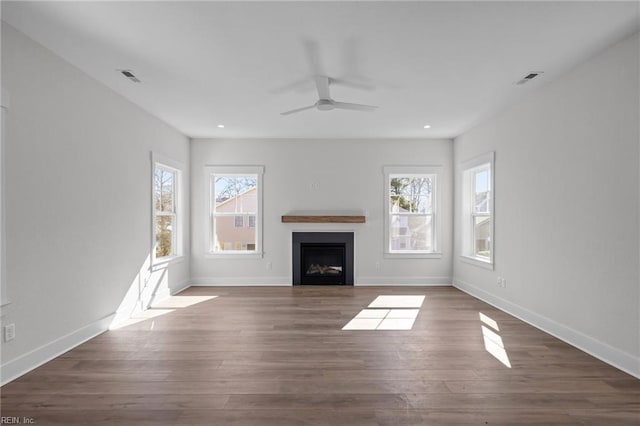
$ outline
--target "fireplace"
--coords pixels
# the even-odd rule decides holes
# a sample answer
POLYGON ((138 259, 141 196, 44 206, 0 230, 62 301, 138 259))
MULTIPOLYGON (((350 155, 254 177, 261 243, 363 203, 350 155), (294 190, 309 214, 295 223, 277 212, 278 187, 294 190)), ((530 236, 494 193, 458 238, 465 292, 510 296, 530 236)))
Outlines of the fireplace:
POLYGON ((293 244, 293 285, 353 285, 353 261, 354 257, 353 248, 353 232, 294 232, 292 240, 293 244))

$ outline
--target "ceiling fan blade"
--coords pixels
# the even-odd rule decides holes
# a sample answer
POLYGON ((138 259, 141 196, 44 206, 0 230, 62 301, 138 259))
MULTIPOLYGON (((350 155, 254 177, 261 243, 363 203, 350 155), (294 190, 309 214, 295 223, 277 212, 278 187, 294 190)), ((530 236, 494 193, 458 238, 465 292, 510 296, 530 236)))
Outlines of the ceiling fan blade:
POLYGON ((287 115, 299 112, 306 110, 311 109, 316 107, 315 103, 314 105, 304 107, 291 110, 284 112, 281 113, 281 115, 287 115))
POLYGON ((329 78, 325 76, 315 76, 315 80, 319 97, 319 99, 323 99, 327 100, 331 99, 330 95, 329 86, 329 78))
POLYGON ((333 104, 334 108, 338 109, 342 109, 362 111, 370 112, 374 111, 378 108, 377 106, 373 106, 360 104, 341 102, 334 102, 333 104))
POLYGON ((361 90, 372 91, 377 88, 373 85, 362 82, 353 81, 349 80, 334 78, 330 78, 331 84, 334 84, 361 90))

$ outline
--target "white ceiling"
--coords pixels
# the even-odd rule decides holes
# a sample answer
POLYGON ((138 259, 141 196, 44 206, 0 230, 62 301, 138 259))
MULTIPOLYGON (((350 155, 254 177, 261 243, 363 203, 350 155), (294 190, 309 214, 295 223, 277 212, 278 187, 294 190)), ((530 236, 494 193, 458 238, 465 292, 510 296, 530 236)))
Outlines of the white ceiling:
POLYGON ((319 138, 413 138, 454 137, 606 47, 639 30, 639 2, 91 2, 2 2, 2 19, 111 88, 190 137, 319 138), (312 110, 281 117, 282 111, 313 104, 318 98, 311 79, 314 73, 349 80, 363 87, 331 86, 334 100, 377 105, 381 108, 372 113, 338 110, 324 112, 312 110), (540 77, 522 86, 513 84, 531 71, 545 71, 540 77), (130 82, 115 70, 130 69, 143 81, 139 84, 130 82))

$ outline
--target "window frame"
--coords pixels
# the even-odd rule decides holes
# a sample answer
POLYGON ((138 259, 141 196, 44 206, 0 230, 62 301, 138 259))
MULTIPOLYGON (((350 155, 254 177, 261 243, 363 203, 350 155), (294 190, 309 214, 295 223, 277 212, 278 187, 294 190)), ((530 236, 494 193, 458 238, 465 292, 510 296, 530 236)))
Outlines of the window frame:
MULTIPOLYGON (((206 240, 205 253, 205 257, 210 258, 228 258, 259 259, 263 257, 263 184, 264 166, 257 166, 207 165, 205 168, 205 178, 206 182, 205 187, 208 193, 206 197, 207 203, 206 212, 208 236, 206 240), (215 251, 215 230, 214 191, 214 184, 213 177, 216 176, 244 176, 255 175, 257 184, 257 200, 255 225, 255 233, 256 239, 255 246, 255 250, 229 250, 215 251)), ((235 212, 227 214, 233 216, 243 216, 243 226, 249 221, 244 219, 245 214, 238 214, 235 212)))
MULTIPOLYGON (((383 202, 384 208, 384 247, 383 252, 385 258, 441 258, 442 254, 440 250, 439 239, 441 232, 441 204, 440 187, 442 180, 442 166, 437 165, 435 166, 387 166, 383 167, 384 180, 384 198, 383 202), (432 176, 434 180, 432 192, 432 212, 425 214, 417 214, 423 216, 432 216, 432 245, 433 249, 431 251, 421 250, 393 250, 390 248, 391 240, 391 221, 390 182, 392 178, 397 176, 406 177, 415 177, 432 176)), ((416 215, 410 213, 406 215, 416 215)))
POLYGON ((495 152, 492 151, 478 156, 460 164, 459 178, 461 183, 462 228, 462 245, 460 258, 463 262, 475 265, 486 269, 493 270, 495 262, 495 152), (475 185, 475 178, 478 172, 488 168, 489 174, 489 201, 488 203, 489 213, 478 213, 474 211, 475 185), (490 257, 478 256, 475 251, 475 219, 478 217, 490 217, 490 222, 489 226, 490 232, 490 257))
POLYGON ((9 296, 8 285, 6 277, 6 202, 5 198, 6 192, 6 179, 4 178, 5 170, 5 155, 6 133, 7 123, 10 105, 9 92, 4 88, 0 88, 0 110, 1 114, 0 137, 0 307, 4 307, 11 304, 9 296))
POLYGON ((158 153, 152 152, 151 183, 151 255, 152 265, 162 264, 178 260, 184 256, 183 247, 183 230, 182 219, 183 204, 182 197, 183 171, 184 167, 181 163, 170 159, 158 153), (159 168, 174 174, 173 213, 161 212, 156 210, 155 179, 156 172, 159 168), (173 216, 175 226, 175 230, 172 234, 172 245, 173 253, 168 256, 157 257, 156 252, 156 219, 160 216, 173 216))

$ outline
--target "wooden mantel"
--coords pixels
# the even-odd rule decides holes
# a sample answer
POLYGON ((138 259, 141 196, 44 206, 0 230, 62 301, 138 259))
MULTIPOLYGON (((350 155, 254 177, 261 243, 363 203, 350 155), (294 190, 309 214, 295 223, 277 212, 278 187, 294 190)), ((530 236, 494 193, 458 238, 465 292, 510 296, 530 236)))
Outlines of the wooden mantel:
POLYGON ((283 215, 281 219, 283 223, 365 223, 365 216, 361 215, 310 215, 307 214, 303 215, 283 215))

